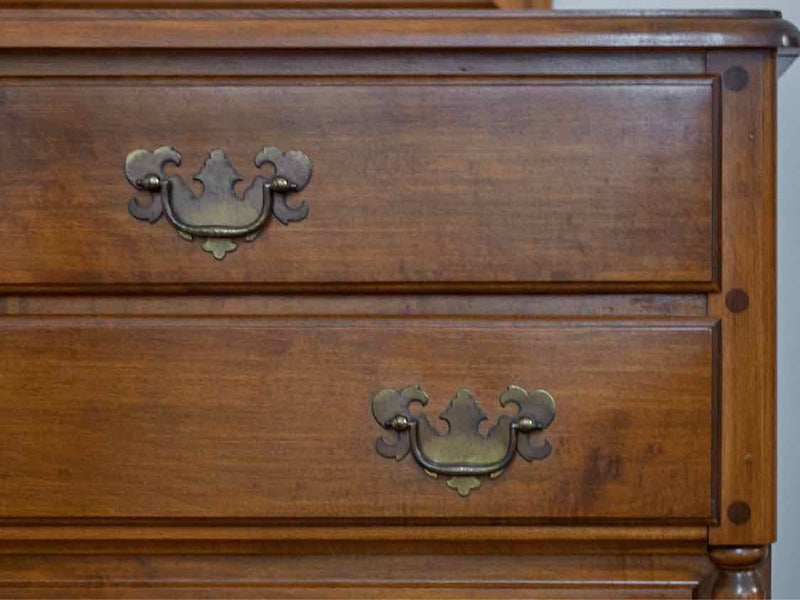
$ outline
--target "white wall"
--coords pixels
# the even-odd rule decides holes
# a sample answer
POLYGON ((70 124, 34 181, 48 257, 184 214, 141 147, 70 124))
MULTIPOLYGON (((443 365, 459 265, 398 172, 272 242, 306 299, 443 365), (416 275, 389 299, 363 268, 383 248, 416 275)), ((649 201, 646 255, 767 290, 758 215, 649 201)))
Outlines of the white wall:
MULTIPOLYGON (((775 598, 800 598, 800 479, 800 403, 797 398, 800 384, 800 249, 800 134, 800 59, 779 79, 778 118, 778 531, 779 541, 773 548, 773 594, 775 598)), ((716 9, 729 8, 782 10, 784 18, 800 26, 800 0, 553 0, 554 9, 716 9)))

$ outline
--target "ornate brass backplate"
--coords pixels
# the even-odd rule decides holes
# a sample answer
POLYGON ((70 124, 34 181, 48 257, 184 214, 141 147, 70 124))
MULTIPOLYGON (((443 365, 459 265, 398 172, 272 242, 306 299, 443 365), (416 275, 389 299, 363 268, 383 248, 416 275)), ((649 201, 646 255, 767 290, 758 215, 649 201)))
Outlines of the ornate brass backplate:
POLYGON ((440 417, 450 425, 447 434, 440 434, 431 424, 423 411, 417 416, 411 414, 410 405, 415 402, 425 407, 429 395, 418 385, 411 385, 401 390, 387 388, 378 392, 371 401, 374 419, 386 430, 396 432, 397 440, 389 443, 380 435, 376 441, 376 450, 381 456, 401 460, 410 453, 427 474, 433 477, 447 476, 447 486, 457 491, 460 496, 466 497, 471 490, 479 487, 484 479, 499 477, 517 453, 527 461, 546 458, 551 453, 551 445, 548 439, 542 439, 541 432, 551 424, 555 417, 555 400, 547 391, 539 390, 529 393, 521 387, 512 385, 500 397, 500 405, 515 404, 519 410, 514 417, 502 415, 486 435, 479 432, 479 424, 486 419, 469 389, 461 388, 440 417))
POLYGON ((234 192, 234 185, 243 179, 223 151, 218 149, 212 150, 194 179, 203 184, 203 193, 198 198, 179 176, 167 176, 163 168, 170 163, 180 165, 182 157, 174 148, 163 146, 153 151, 135 150, 128 155, 125 162, 126 179, 135 189, 152 193, 152 202, 143 206, 134 197, 128 204, 130 214, 136 219, 155 223, 164 213, 182 238, 191 241, 196 237, 205 238, 202 248, 219 260, 237 248, 236 240, 253 241, 272 215, 284 225, 305 219, 308 214, 308 207, 305 202, 290 207, 286 202, 286 194, 302 190, 311 179, 312 163, 302 151, 293 150, 285 153, 274 147, 265 147, 253 157, 257 168, 268 162, 273 165, 275 171, 272 178, 256 176, 241 198, 234 192))

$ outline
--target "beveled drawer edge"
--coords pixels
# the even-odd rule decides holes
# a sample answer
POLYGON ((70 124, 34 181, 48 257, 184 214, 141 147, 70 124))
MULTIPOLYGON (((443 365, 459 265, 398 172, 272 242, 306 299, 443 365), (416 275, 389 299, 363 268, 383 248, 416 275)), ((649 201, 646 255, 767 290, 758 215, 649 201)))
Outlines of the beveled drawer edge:
POLYGON ((711 472, 711 504, 710 511, 711 517, 710 526, 718 526, 720 522, 721 490, 720 482, 722 475, 721 436, 722 420, 721 402, 722 398, 722 320, 716 320, 711 329, 712 333, 712 363, 712 388, 711 409, 712 413, 711 450, 712 467, 711 472))
POLYGON ((489 53, 473 49, 439 50, 421 48, 402 50, 375 49, 368 52, 350 49, 336 50, 285 50, 276 52, 251 49, 236 50, 237 61, 229 61, 230 50, 158 50, 86 50, 66 49, 59 51, 57 61, 49 51, 17 49, 0 53, 0 77, 21 77, 138 76, 146 71, 152 77, 213 75, 217 77, 294 76, 342 75, 344 63, 348 75, 429 75, 438 76, 461 75, 585 75, 621 76, 646 75, 703 75, 706 69, 705 50, 699 49, 638 51, 630 49, 612 49, 602 53, 575 48, 568 50, 517 50, 512 53, 489 53))
POLYGON ((11 330, 26 329, 57 329, 74 327, 91 328, 105 328, 112 326, 121 330, 128 328, 168 325, 172 329, 201 329, 206 326, 219 326, 221 322, 232 328, 249 329, 256 325, 264 328, 281 329, 356 327, 365 329, 372 328, 384 329, 425 328, 499 329, 542 328, 564 329, 587 328, 610 328, 652 330, 708 330, 712 335, 720 320, 713 317, 653 317, 631 318, 613 316, 609 317, 577 317, 573 318, 545 317, 462 317, 449 315, 445 316, 361 316, 351 317, 338 315, 286 317, 279 315, 272 315, 252 317, 224 316, 200 316, 194 315, 177 318, 173 315, 109 316, 100 317, 92 315, 49 315, 45 316, 25 315, 0 315, 0 327, 11 330))
POLYGON ((117 283, 76 285, 67 283, 39 284, 0 284, 0 296, 30 294, 43 295, 74 294, 97 295, 135 295, 238 294, 449 294, 583 294, 593 293, 614 294, 688 294, 715 293, 721 291, 720 282, 712 281, 683 282, 521 282, 507 283, 487 282, 419 283, 397 282, 373 283, 342 283, 324 282, 308 284, 288 283, 225 283, 201 282, 182 284, 121 284, 117 283))
POLYGON ((481 542, 497 540, 538 541, 648 541, 652 542, 707 541, 707 527, 700 525, 655 525, 646 527, 621 525, 608 526, 566 525, 527 526, 521 525, 352 525, 348 526, 336 525, 237 525, 224 520, 221 525, 205 522, 191 522, 187 524, 138 524, 138 519, 131 519, 129 524, 94 524, 92 519, 75 520, 67 525, 27 524, 6 524, 7 519, 0 519, 0 541, 32 541, 61 540, 88 541, 105 539, 122 540, 247 540, 265 541, 293 540, 368 541, 376 540, 395 541, 474 541, 481 542))
POLYGON ((121 316, 148 315, 205 316, 265 316, 270 315, 293 316, 462 316, 559 317, 706 317, 708 313, 708 299, 706 295, 696 294, 670 295, 666 294, 520 295, 490 295, 486 294, 458 295, 407 294, 373 295, 363 294, 253 295, 234 296, 214 295, 199 295, 183 296, 177 301, 169 296, 157 295, 124 296, 116 295, 17 295, 0 296, 0 316, 15 315, 64 316, 68 315, 121 316))

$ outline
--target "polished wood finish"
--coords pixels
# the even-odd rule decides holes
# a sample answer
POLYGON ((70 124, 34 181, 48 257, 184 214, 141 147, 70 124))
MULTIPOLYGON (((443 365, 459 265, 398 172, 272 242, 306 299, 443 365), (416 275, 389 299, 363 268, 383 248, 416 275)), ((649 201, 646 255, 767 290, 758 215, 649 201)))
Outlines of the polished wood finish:
POLYGON ((762 546, 748 547, 727 547, 722 546, 711 548, 710 557, 719 570, 719 572, 712 589, 712 597, 722 599, 760 600, 767 597, 766 589, 759 568, 768 553, 767 548, 762 546))
POLYGON ((705 317, 707 313, 707 299, 705 295, 604 295, 598 294, 576 295, 379 295, 264 295, 251 294, 235 296, 206 295, 184 296, 177 302, 169 295, 114 296, 52 295, 0 296, 0 315, 164 315, 218 316, 222 315, 265 316, 269 315, 302 317, 317 316, 435 316, 576 317, 648 317, 681 316, 705 317))
POLYGON ((496 554, 496 544, 491 555, 406 554, 359 556, 340 554, 296 557, 211 555, 199 556, 121 556, 117 555, 69 556, 26 555, 0 558, 0 598, 62 597, 67 598, 195 598, 199 596, 250 598, 524 598, 692 598, 702 584, 708 568, 708 559, 701 555, 631 557, 620 554, 603 556, 525 555, 511 556, 496 554))
POLYGON ((616 323, 530 321, 336 320, 290 320, 8 318, 0 322, 2 334, 0 389, 20 391, 3 396, 4 431, 0 454, 6 493, 0 517, 219 518, 401 520, 564 520, 710 522, 715 518, 712 482, 714 323, 682 321, 616 323), (557 424, 546 432, 554 447, 552 455, 539 463, 513 462, 506 477, 485 484, 466 501, 453 502, 454 491, 426 476, 413 462, 394 464, 376 455, 373 442, 382 432, 367 411, 376 390, 421 382, 432 396, 428 411, 438 415, 461 387, 470 387, 491 419, 498 413, 497 397, 511 384, 547 389, 558 401, 557 424))
MULTIPOLYGON (((116 553, 131 553, 131 542, 150 543, 163 549, 182 542, 206 542, 235 544, 260 543, 316 542, 321 539, 344 543, 401 542, 432 546, 447 543, 466 547, 470 544, 526 544, 528 553, 548 553, 564 544, 580 544, 581 548, 596 553, 606 552, 612 548, 667 554, 682 553, 706 553, 707 526, 617 525, 612 527, 587 525, 579 527, 511 525, 440 525, 435 527, 420 525, 364 525, 357 527, 342 525, 259 525, 249 521, 219 523, 197 522, 164 524, 156 521, 128 520, 123 526, 101 518, 78 525, 72 523, 42 524, 42 520, 32 519, 19 520, 3 519, 0 525, 0 535, 4 541, 0 551, 8 553, 9 544, 17 543, 29 550, 33 543, 45 544, 55 539, 62 540, 64 550, 78 552, 92 549, 113 547, 116 553)), ((395 546, 383 546, 391 552, 395 546)))
POLYGON ((224 11, 211 16, 200 10, 167 11, 29 10, 0 10, 0 48, 16 50, 23 48, 109 49, 130 48, 247 48, 252 49, 417 48, 509 49, 540 48, 648 48, 773 48, 788 59, 797 55, 800 44, 800 31, 773 11, 621 11, 614 13, 599 11, 540 12, 512 11, 278 11, 262 10, 224 11))
MULTIPOLYGON (((769 597, 769 544, 775 539, 774 390, 775 78, 798 54, 798 30, 769 11, 566 13, 501 10, 380 11, 359 0, 360 10, 273 10, 298 5, 261 0, 223 7, 210 0, 158 4, 145 0, 58 0, 48 6, 0 0, 0 169, 3 175, 0 268, 0 597, 266 597, 293 598, 769 597), (308 220, 285 229, 272 222, 266 234, 218 263, 162 223, 151 226, 129 218, 122 162, 130 148, 179 146, 187 179, 210 149, 222 146, 249 179, 253 153, 266 143, 308 151, 316 171, 303 195, 312 209, 308 220), (378 389, 420 383, 432 394, 428 413, 438 414, 461 386, 470 386, 491 420, 503 412, 496 398, 510 382, 551 390, 558 402, 550 457, 530 464, 517 457, 504 474, 462 498, 410 461, 379 458, 369 400, 378 389)), ((438 7, 479 7, 482 0, 438 0, 438 7)), ((342 7, 346 1, 310 0, 306 8, 342 7)))
POLYGON ((746 69, 749 81, 746 87, 738 91, 722 89, 722 132, 723 164, 736 165, 722 172, 722 291, 709 296, 709 313, 720 318, 722 323, 722 430, 721 497, 722 521, 710 533, 711 543, 720 545, 739 544, 751 545, 768 543, 776 537, 775 404, 776 300, 775 255, 775 110, 776 78, 774 58, 771 52, 709 53, 709 72, 723 73, 732 66, 746 69), (730 291, 742 289, 748 298, 746 310, 732 311, 725 301, 730 291), (748 519, 737 524, 728 511, 733 503, 746 504, 748 519))
POLYGON ((174 85, 109 82, 11 83, 2 86, 5 100, 0 123, 6 133, 0 147, 7 158, 0 167, 9 218, 0 221, 0 233, 7 241, 0 249, 0 285, 256 283, 410 284, 623 282, 692 284, 699 290, 714 285, 716 261, 714 176, 717 170, 714 79, 474 80, 441 78, 434 81, 251 80, 237 85, 188 81, 174 85), (182 239, 165 223, 135 223, 124 206, 134 192, 120 175, 119 163, 131 150, 169 143, 183 154, 183 179, 189 181, 211 149, 222 148, 248 181, 255 172, 251 158, 265 144, 305 151, 314 162, 314 177, 299 196, 311 206, 309 218, 286 229, 274 219, 256 242, 241 245, 222 265, 182 239), (48 144, 41 144, 41 130, 49 130, 48 144), (185 112, 185 97, 191 97, 192 112, 185 112))
POLYGON ((472 49, 378 49, 368 52, 346 49, 283 50, 271 53, 250 49, 227 50, 223 49, 186 50, 169 48, 166 60, 163 49, 115 50, 111 53, 92 49, 60 50, 56 63, 50 50, 18 49, 12 53, 0 52, 0 75, 7 77, 76 76, 138 76, 144 73, 158 77, 218 76, 234 78, 244 76, 347 76, 423 75, 431 77, 446 75, 544 75, 583 76, 614 75, 705 75, 707 54, 694 48, 675 53, 674 49, 651 50, 646 53, 628 49, 611 50, 601 53, 577 49, 517 49, 513 52, 489 52, 472 49))

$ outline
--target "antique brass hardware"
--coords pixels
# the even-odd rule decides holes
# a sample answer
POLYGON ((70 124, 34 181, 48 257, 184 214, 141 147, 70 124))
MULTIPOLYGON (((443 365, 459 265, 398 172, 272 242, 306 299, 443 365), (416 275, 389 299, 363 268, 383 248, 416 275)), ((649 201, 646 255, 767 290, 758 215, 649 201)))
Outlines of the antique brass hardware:
POLYGON ((548 439, 533 441, 530 436, 544 431, 555 418, 555 399, 547 392, 539 389, 530 394, 522 387, 512 385, 499 397, 500 405, 515 404, 519 410, 514 417, 503 415, 486 435, 479 432, 479 424, 486 419, 469 389, 461 388, 440 417, 449 424, 449 433, 442 435, 432 426, 424 412, 417 416, 411 414, 409 406, 415 402, 425 406, 429 395, 418 385, 411 385, 399 390, 389 388, 380 390, 371 400, 374 419, 385 429, 396 433, 397 440, 389 443, 380 435, 376 441, 376 450, 381 456, 401 460, 410 453, 427 474, 433 477, 448 476, 447 485, 464 497, 480 486, 485 477, 498 478, 517 454, 529 461, 546 458, 550 454, 552 447, 548 439))
POLYGON ((196 237, 206 237, 202 248, 219 260, 238 247, 235 240, 253 241, 272 215, 284 225, 305 219, 308 214, 308 207, 305 202, 290 207, 286 202, 286 195, 302 190, 311 178, 312 164, 304 152, 295 150, 284 153, 274 147, 264 147, 254 158, 255 165, 260 168, 265 163, 273 164, 275 171, 273 178, 256 177, 241 198, 234 192, 234 185, 243 179, 222 150, 216 149, 209 154, 202 169, 193 178, 203 184, 203 194, 198 198, 179 176, 165 175, 164 168, 169 162, 179 166, 183 157, 171 147, 163 146, 153 151, 135 150, 126 157, 125 172, 128 181, 135 189, 152 193, 152 202, 146 205, 139 204, 135 198, 130 200, 128 206, 130 214, 136 219, 155 223, 163 213, 182 238, 191 241, 196 237))

